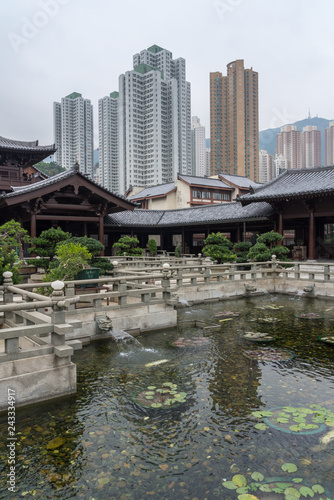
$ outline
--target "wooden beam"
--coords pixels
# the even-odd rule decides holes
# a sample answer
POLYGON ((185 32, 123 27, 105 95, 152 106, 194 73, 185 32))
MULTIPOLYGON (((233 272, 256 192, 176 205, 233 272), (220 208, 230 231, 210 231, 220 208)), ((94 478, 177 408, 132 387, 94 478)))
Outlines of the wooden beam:
POLYGON ((60 221, 58 220, 67 221, 88 222, 99 222, 99 217, 94 217, 88 216, 90 217, 80 216, 74 216, 54 215, 37 215, 36 218, 38 220, 43 220, 60 221))

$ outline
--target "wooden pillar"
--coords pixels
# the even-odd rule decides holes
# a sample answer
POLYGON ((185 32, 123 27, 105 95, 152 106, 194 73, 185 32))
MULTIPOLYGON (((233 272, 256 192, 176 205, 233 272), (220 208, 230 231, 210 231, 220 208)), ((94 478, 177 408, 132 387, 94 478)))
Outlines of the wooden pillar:
MULTIPOLYGON (((278 229, 278 233, 283 236, 283 213, 281 210, 279 213, 278 229)), ((283 245, 283 240, 278 242, 278 245, 283 245)))
POLYGON ((185 251, 185 231, 183 226, 182 231, 182 252, 184 255, 185 251))
POLYGON ((315 227, 314 214, 314 210, 315 209, 311 208, 309 214, 309 234, 308 255, 308 259, 310 260, 314 260, 315 258, 315 227))
POLYGON ((88 232, 87 223, 88 222, 84 221, 84 236, 88 237, 88 232))
POLYGON ((281 212, 280 211, 279 216, 278 229, 278 233, 282 235, 283 237, 283 213, 281 212))
MULTIPOLYGON (((104 219, 103 215, 100 215, 99 218, 99 240, 104 246, 104 219)), ((104 250, 101 251, 101 256, 105 255, 104 254, 104 250)))
POLYGON ((32 212, 30 218, 30 234, 31 238, 35 238, 37 236, 36 227, 36 213, 32 212))
POLYGON ((237 236, 236 238, 238 244, 240 241, 240 227, 238 223, 237 228, 237 236))

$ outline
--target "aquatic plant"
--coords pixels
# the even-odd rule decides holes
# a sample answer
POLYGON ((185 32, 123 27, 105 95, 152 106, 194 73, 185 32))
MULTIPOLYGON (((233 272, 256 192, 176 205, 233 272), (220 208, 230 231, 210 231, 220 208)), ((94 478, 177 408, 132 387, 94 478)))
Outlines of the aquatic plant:
POLYGON ((297 407, 287 406, 261 411, 253 411, 251 415, 259 419, 263 419, 264 423, 260 422, 254 426, 259 430, 266 430, 270 426, 287 433, 309 434, 319 432, 325 429, 325 425, 334 426, 334 412, 318 404, 312 404, 307 407, 297 407))
MULTIPOLYGON (((325 488, 319 484, 311 484, 307 482, 302 478, 298 477, 294 477, 291 479, 285 477, 279 478, 265 478, 262 473, 255 471, 250 475, 235 474, 230 481, 223 481, 223 487, 231 491, 235 491, 238 500, 259 500, 268 498, 268 493, 274 495, 270 498, 289 500, 294 500, 306 497, 311 497, 315 500, 331 500, 328 496, 330 493, 325 491, 325 488)), ((293 463, 284 463, 281 467, 284 472, 292 473, 297 471, 298 467, 293 463)))
POLYGON ((178 404, 186 402, 186 393, 178 390, 177 384, 170 382, 163 382, 160 386, 156 385, 152 385, 148 386, 145 390, 139 392, 134 398, 135 402, 142 406, 149 408, 169 408, 178 404))

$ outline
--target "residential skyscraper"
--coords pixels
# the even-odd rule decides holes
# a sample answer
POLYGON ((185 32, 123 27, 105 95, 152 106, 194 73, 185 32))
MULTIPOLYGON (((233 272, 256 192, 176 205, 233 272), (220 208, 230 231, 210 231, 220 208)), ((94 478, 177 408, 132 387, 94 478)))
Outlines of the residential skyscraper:
POLYGON ((302 168, 302 147, 301 132, 296 129, 298 128, 294 125, 286 125, 280 128, 280 132, 276 137, 276 154, 279 158, 282 155, 285 159, 287 169, 297 169, 302 168))
POLYGON ((330 121, 332 122, 329 122, 329 127, 325 129, 325 166, 330 166, 334 165, 334 121, 330 121))
POLYGON ((302 167, 306 168, 321 167, 321 131, 316 129, 318 127, 310 125, 303 127, 302 140, 302 167))
POLYGON ((274 166, 273 155, 269 154, 266 150, 260 150, 259 153, 259 182, 261 183, 265 183, 273 179, 274 177, 274 166))
POLYGON ((193 174, 202 177, 210 175, 210 171, 207 170, 207 161, 205 131, 205 127, 200 124, 200 119, 195 115, 192 119, 192 166, 193 174))
POLYGON ((120 193, 118 166, 118 116, 119 92, 114 92, 109 95, 99 100, 98 104, 99 114, 99 159, 100 183, 109 190, 116 193, 120 193))
POLYGON ((259 140, 258 97, 258 73, 250 69, 244 69, 244 60, 237 60, 227 64, 227 76, 223 76, 220 72, 210 73, 210 117, 211 175, 225 173, 247 177, 254 181, 258 181, 259 173, 259 153, 258 144, 259 140))
POLYGON ((113 94, 108 98, 100 99, 99 104, 100 157, 100 167, 103 171, 103 183, 105 187, 112 187, 114 182, 118 186, 117 191, 123 195, 130 185, 142 187, 170 182, 176 178, 177 174, 192 174, 190 83, 186 81, 186 64, 183 58, 173 59, 171 52, 156 45, 154 45, 133 56, 133 69, 119 76, 119 95, 113 94), (114 154, 104 153, 108 150, 117 153, 117 182, 114 178, 114 154), (115 99, 112 105, 109 100, 115 99), (106 111, 109 105, 108 118, 106 111), (111 126, 113 131, 107 131, 111 126), (116 120, 116 106, 118 111, 116 120))
POLYGON ((54 102, 53 106, 54 116, 54 139, 57 150, 55 154, 55 160, 58 164, 67 169, 71 168, 77 160, 79 164, 81 172, 92 178, 93 174, 93 108, 89 99, 84 99, 80 93, 74 92, 61 99, 61 102, 54 102))

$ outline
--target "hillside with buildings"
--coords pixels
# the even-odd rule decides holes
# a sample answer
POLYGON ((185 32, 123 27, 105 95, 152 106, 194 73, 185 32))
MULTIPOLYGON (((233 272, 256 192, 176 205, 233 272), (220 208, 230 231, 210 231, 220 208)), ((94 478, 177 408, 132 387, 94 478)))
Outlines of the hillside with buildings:
MULTIPOLYGON (((297 121, 290 125, 295 125, 298 131, 302 132, 304 127, 309 126, 316 126, 321 132, 321 162, 323 166, 325 163, 325 129, 329 127, 329 123, 331 120, 323 118, 318 117, 308 118, 303 120, 297 121)), ((266 129, 259 132, 259 150, 266 150, 267 152, 275 157, 276 143, 276 137, 280 132, 280 131, 283 126, 275 128, 270 129, 266 129)))

